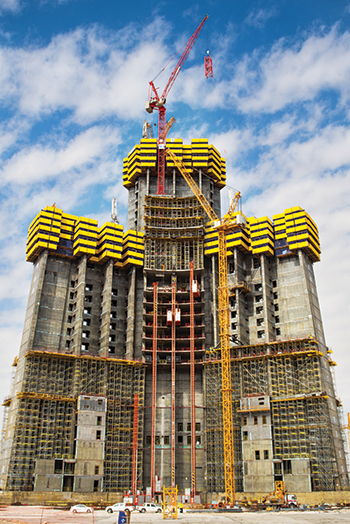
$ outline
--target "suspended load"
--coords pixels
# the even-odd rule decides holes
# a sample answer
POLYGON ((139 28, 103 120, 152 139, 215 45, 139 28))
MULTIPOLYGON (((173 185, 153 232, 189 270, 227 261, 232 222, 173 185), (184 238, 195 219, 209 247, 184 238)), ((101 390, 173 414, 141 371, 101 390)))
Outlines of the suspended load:
POLYGON ((204 61, 205 75, 207 79, 213 77, 213 68, 212 59, 209 53, 209 49, 207 52, 207 54, 204 58, 204 61))

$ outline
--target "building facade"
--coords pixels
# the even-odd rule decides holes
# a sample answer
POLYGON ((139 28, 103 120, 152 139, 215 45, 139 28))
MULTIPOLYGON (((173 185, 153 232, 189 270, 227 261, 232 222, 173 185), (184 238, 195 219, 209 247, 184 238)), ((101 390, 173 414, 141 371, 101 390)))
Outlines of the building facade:
MULTIPOLYGON (((220 338, 218 322, 218 237, 200 204, 171 160, 166 163, 165 195, 157 195, 157 141, 143 138, 124 160, 123 182, 129 193, 127 229, 112 221, 99 227, 95 220, 69 215, 55 206, 41 210, 28 229, 27 260, 33 263, 33 273, 19 356, 15 359, 11 392, 5 403, 1 464, 1 490, 100 492, 121 492, 159 499, 163 487, 175 484, 186 499, 198 501, 225 491, 221 383, 220 338)), ((340 401, 335 396, 330 355, 325 342, 313 266, 321 258, 317 228, 310 216, 297 206, 270 218, 247 217, 247 225, 227 235, 227 256, 230 305, 231 360, 236 492, 273 491, 275 480, 284 480, 289 492, 341 489, 349 484, 339 417, 340 401)), ((226 180, 225 160, 206 139, 196 139, 187 145, 178 139, 167 141, 167 145, 181 159, 215 212, 220 216, 220 191, 226 180)))

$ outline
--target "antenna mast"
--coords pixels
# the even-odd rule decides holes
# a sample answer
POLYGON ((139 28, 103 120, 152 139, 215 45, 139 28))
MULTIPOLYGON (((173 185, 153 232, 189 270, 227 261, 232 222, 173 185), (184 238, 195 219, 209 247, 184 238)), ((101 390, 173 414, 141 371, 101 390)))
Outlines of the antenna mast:
POLYGON ((111 217, 114 223, 118 224, 117 207, 117 200, 118 199, 114 198, 112 200, 112 210, 111 217))

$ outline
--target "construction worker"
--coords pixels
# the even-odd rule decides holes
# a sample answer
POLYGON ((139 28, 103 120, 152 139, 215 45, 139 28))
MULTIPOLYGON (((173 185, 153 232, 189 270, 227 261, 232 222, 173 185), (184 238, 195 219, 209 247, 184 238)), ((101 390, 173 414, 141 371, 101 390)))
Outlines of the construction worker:
POLYGON ((178 506, 181 514, 182 512, 183 514, 183 508, 184 506, 182 502, 179 502, 178 506))

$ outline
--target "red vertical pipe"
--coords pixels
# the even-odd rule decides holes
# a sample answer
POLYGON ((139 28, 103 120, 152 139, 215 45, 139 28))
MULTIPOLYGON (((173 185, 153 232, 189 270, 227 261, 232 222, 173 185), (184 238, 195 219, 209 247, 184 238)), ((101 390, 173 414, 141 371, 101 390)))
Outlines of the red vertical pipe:
POLYGON ((190 364, 191 374, 191 493, 190 497, 191 503, 194 503, 196 490, 196 452, 195 429, 196 414, 195 409, 195 339, 194 316, 194 295, 193 291, 194 275, 194 265, 192 260, 190 263, 190 354, 191 360, 190 364))
POLYGON ((158 282, 153 282, 153 335, 152 358, 152 393, 151 416, 151 463, 150 467, 151 485, 151 493, 152 501, 154 500, 155 486, 155 439, 156 417, 156 392, 157 370, 157 337, 158 305, 157 292, 158 294, 158 282))

